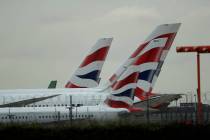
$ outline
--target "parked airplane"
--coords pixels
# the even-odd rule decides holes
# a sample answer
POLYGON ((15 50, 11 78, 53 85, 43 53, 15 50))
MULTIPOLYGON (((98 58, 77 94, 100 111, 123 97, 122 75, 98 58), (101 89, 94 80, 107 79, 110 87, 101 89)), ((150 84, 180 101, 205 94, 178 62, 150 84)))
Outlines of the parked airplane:
MULTIPOLYGON (((120 75, 138 58, 138 61, 140 72, 138 83, 138 88, 143 90, 143 91, 150 92, 154 84, 156 76, 160 71, 161 66, 164 59, 170 47, 179 28, 180 24, 176 23, 177 24, 166 24, 158 26, 146 40, 137 49, 131 56, 119 69, 110 79, 110 82, 106 85, 111 85, 119 79, 120 75), (151 70, 156 72, 151 75, 151 70), (141 72, 147 73, 145 74, 141 72)), ((65 106, 69 105, 69 96, 71 95, 73 98, 73 103, 76 107, 76 105, 94 105, 98 104, 104 100, 107 96, 107 94, 103 93, 103 88, 97 87, 99 88, 88 88, 84 89, 80 88, 70 89, 42 89, 30 90, 32 89, 26 90, 21 89, 19 90, 5 90, 0 91, 0 96, 2 99, 0 107, 24 106, 28 105, 29 106, 65 106)), ((136 91, 140 91, 142 90, 135 90, 135 96, 136 96, 135 100, 138 101, 141 99, 139 95, 142 95, 142 93, 138 94, 136 91)))
POLYGON ((93 106, 84 106, 76 108, 70 111, 68 108, 64 107, 40 107, 36 108, 30 107, 3 108, 0 109, 0 122, 6 123, 9 122, 47 122, 62 121, 69 120, 71 116, 73 120, 74 119, 82 119, 87 118, 97 120, 115 120, 119 118, 120 114, 125 113, 141 111, 143 110, 140 108, 135 108, 133 107, 134 91, 135 90, 138 76, 138 65, 134 63, 134 64, 127 69, 120 77, 118 80, 109 87, 111 90, 111 95, 108 88, 102 92, 106 92, 106 94, 109 94, 104 102, 99 105, 93 106))

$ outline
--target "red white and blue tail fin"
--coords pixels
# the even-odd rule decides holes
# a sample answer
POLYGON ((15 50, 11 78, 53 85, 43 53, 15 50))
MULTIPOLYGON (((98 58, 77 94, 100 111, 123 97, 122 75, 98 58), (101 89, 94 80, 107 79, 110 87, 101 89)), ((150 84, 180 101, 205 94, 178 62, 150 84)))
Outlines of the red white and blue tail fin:
POLYGON ((105 60, 112 42, 113 38, 102 38, 101 40, 100 38, 92 48, 88 55, 81 64, 70 79, 65 86, 67 88, 91 88, 96 87, 98 86, 100 81, 100 77, 99 77, 105 60))
POLYGON ((119 68, 111 77, 109 80, 110 85, 117 81, 121 74, 124 73, 127 68, 135 61, 136 61, 137 66, 138 64, 140 68, 139 75, 137 85, 135 92, 136 99, 140 100, 144 100, 146 96, 151 96, 155 94, 151 94, 152 89, 159 74, 164 61, 169 50, 172 44, 178 30, 181 24, 180 23, 176 23, 174 24, 165 24, 157 26, 157 27, 149 36, 134 52, 119 68))
POLYGON ((138 61, 135 63, 141 67, 141 68, 138 79, 137 86, 135 93, 136 99, 140 101, 142 100, 146 100, 147 98, 158 95, 152 94, 152 90, 161 70, 162 66, 170 48, 173 42, 177 32, 181 24, 180 23, 176 23, 174 24, 166 24, 158 26, 149 37, 145 40, 144 45, 145 46, 143 50, 138 54, 138 61))

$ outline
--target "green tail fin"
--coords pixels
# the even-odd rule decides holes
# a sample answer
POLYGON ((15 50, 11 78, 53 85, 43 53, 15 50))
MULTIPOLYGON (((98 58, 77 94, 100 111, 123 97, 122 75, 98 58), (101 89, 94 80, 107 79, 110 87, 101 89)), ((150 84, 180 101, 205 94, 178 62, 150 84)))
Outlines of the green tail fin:
POLYGON ((51 81, 48 87, 48 89, 56 88, 57 82, 57 80, 53 80, 55 81, 51 81))

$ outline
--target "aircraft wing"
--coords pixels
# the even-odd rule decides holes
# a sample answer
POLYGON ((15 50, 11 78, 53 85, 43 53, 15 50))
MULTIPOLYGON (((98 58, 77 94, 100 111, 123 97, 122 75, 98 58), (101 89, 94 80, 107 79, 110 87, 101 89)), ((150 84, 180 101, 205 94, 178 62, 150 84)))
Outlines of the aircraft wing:
POLYGON ((13 102, 5 104, 0 105, 0 108, 9 107, 23 107, 30 104, 41 101, 51 98, 61 95, 59 94, 50 96, 43 97, 33 98, 19 101, 15 102, 13 102))
MULTIPOLYGON (((160 96, 152 98, 149 99, 149 107, 159 109, 162 107, 167 107, 170 103, 171 102, 175 100, 179 100, 177 99, 181 98, 181 96, 182 94, 159 94, 160 96)), ((146 108, 147 106, 147 100, 143 100, 145 101, 142 101, 134 103, 134 106, 137 107, 146 108)))

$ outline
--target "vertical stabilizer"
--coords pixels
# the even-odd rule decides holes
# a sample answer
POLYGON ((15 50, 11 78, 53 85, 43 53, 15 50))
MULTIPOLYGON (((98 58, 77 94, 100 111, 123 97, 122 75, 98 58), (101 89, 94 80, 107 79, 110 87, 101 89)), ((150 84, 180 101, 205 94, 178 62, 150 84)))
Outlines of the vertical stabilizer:
POLYGON ((139 61, 137 62, 138 64, 141 68, 138 79, 136 91, 135 89, 135 95, 137 98, 137 100, 144 100, 148 98, 157 95, 151 93, 155 83, 158 77, 165 59, 172 44, 179 28, 181 24, 180 23, 176 23, 174 24, 164 24, 157 27, 153 32, 145 41, 146 45, 144 49, 139 53, 138 58, 139 61))
POLYGON ((55 81, 51 81, 48 87, 48 89, 51 89, 56 88, 57 82, 57 80, 53 80, 55 81))
POLYGON ((103 38, 99 39, 85 58, 84 60, 67 83, 65 86, 67 88, 90 88, 97 87, 100 81, 100 74, 105 60, 112 42, 113 38, 103 38))
POLYGON ((154 86, 156 80, 161 70, 161 68, 168 52, 173 42, 177 32, 181 24, 180 23, 176 23, 174 24, 165 24, 157 26, 156 28, 146 39, 132 54, 119 68, 111 77, 109 81, 108 85, 110 85, 117 81, 122 73, 124 73, 129 66, 135 61, 136 61, 137 66, 138 64, 140 68, 139 75, 137 85, 137 87, 135 91, 135 96, 136 96, 138 100, 145 100, 146 95, 147 96, 151 96, 155 95, 151 93, 152 89, 154 86))

